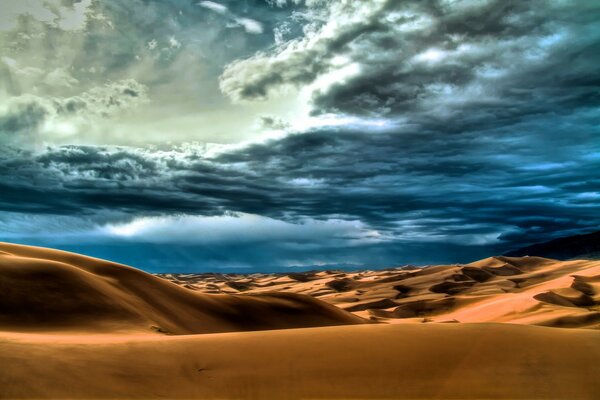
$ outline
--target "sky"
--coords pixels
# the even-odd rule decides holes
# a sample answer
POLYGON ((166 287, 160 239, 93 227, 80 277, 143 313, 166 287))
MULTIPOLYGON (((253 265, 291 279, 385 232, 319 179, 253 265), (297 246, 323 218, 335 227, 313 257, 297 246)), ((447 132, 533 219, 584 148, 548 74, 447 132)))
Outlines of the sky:
POLYGON ((247 272, 339 267, 364 268, 468 262, 548 239, 600 230, 600 2, 587 0, 361 0, 0 0, 0 241, 55 247, 126 263, 152 272, 237 271, 247 272))

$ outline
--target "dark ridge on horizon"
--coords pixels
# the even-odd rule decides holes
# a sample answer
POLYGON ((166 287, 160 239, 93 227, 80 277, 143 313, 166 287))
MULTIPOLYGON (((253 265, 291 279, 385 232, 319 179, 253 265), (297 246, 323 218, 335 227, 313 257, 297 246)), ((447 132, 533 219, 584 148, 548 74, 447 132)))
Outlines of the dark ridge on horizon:
POLYGON ((513 257, 528 256, 537 256, 562 260, 575 259, 600 259, 600 230, 596 232, 571 236, 560 238, 545 242, 538 243, 515 250, 509 251, 503 255, 513 257))

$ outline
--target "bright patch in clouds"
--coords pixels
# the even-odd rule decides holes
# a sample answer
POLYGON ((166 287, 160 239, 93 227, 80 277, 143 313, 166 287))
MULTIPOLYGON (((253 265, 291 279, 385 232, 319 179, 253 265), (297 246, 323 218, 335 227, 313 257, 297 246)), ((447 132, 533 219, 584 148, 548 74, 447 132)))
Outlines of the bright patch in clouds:
POLYGON ((430 49, 418 55, 415 58, 420 61, 436 62, 442 60, 445 56, 445 52, 438 49, 430 49))
POLYGON ((332 219, 322 221, 307 218, 297 223, 293 223, 252 214, 242 213, 228 213, 220 216, 202 216, 180 215, 136 218, 131 222, 119 224, 110 224, 100 229, 100 233, 115 237, 131 240, 160 243, 193 243, 212 244, 262 242, 280 243, 300 246, 321 243, 355 245, 373 243, 384 240, 383 234, 369 228, 359 221, 352 221, 332 219))
POLYGON ((200 6, 221 14, 225 14, 228 12, 228 8, 222 4, 211 1, 202 1, 197 4, 200 5, 200 6))

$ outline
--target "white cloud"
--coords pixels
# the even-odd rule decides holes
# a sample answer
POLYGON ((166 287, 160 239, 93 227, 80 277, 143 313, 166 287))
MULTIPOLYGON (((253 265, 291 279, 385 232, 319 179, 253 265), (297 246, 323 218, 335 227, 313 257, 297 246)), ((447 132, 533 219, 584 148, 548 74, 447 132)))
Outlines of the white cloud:
POLYGON ((263 33, 263 28, 261 23, 255 20, 248 18, 236 18, 235 20, 238 24, 244 28, 247 33, 254 34, 259 34, 263 33))
POLYGON ((225 14, 228 12, 228 8, 222 4, 211 1, 202 1, 197 4, 202 7, 203 7, 220 14, 225 14))
POLYGON ((305 187, 324 187, 326 183, 324 179, 304 178, 295 178, 291 180, 290 179, 289 184, 296 186, 305 187))
POLYGON ((59 11, 60 17, 57 22, 58 27, 64 30, 80 30, 86 27, 88 16, 88 10, 92 4, 92 0, 82 0, 73 4, 73 8, 62 7, 64 6, 59 7, 59 11))
POLYGON ((181 47, 181 43, 173 36, 171 36, 168 41, 171 48, 179 48, 181 47))
MULTIPOLYGON (((227 66, 220 78, 220 89, 234 101, 265 99, 279 88, 291 85, 312 83, 320 77, 327 75, 334 77, 339 73, 344 76, 353 73, 359 64, 346 62, 340 65, 339 51, 332 51, 331 46, 341 47, 362 35, 364 27, 374 20, 385 6, 384 2, 372 0, 361 2, 335 2, 327 3, 327 7, 318 7, 305 14, 312 22, 304 26, 304 36, 281 43, 273 52, 266 53, 260 52, 247 59, 236 61, 227 66)), ((323 90, 324 83, 317 88, 323 90)), ((335 79, 328 79, 330 85, 335 79)), ((347 57, 348 62, 352 59, 347 57)))
POLYGON ((415 60, 419 61, 432 62, 436 62, 442 60, 445 56, 445 52, 441 50, 432 48, 433 49, 429 49, 422 53, 415 56, 415 60))
POLYGON ((72 76, 69 71, 64 68, 57 68, 46 75, 43 82, 47 85, 51 86, 64 87, 72 87, 78 84, 80 82, 72 76))
POLYGON ((261 23, 253 19, 238 16, 232 12, 225 6, 219 3, 211 1, 203 1, 197 4, 202 7, 224 16, 230 21, 230 26, 236 27, 237 26, 242 27, 247 33, 252 34, 259 34, 263 33, 263 27, 261 23))
POLYGON ((159 243, 187 243, 210 244, 272 242, 294 244, 309 244, 342 243, 351 244, 372 243, 382 240, 382 236, 359 221, 349 221, 333 219, 321 221, 308 218, 296 224, 258 215, 242 213, 228 213, 220 216, 204 216, 182 215, 154 217, 141 217, 127 223, 111 224, 105 226, 100 229, 100 234, 118 238, 159 243))
POLYGON ((0 58, 0 59, 5 65, 11 68, 15 68, 18 66, 18 62, 14 59, 9 57, 4 56, 0 58))

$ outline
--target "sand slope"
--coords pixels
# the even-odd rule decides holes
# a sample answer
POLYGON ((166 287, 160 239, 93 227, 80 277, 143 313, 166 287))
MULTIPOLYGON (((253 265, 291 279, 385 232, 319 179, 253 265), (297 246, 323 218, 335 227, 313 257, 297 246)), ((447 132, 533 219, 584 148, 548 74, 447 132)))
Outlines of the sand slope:
POLYGON ((50 337, 14 334, 0 338, 0 398, 182 398, 225 399, 246 398, 261 399, 342 398, 346 399, 455 398, 516 398, 597 399, 600 392, 600 332, 592 330, 572 330, 503 324, 414 324, 410 325, 369 325, 184 336, 160 336, 50 337))
POLYGON ((470 264, 433 266, 421 269, 407 268, 355 272, 327 271, 288 274, 219 275, 215 274, 171 274, 161 276, 188 289, 205 293, 259 293, 274 291, 308 294, 363 317, 382 322, 396 323, 451 322, 502 322, 562 327, 600 328, 600 261, 581 260, 559 261, 536 257, 491 257, 470 264))
POLYGON ((277 293, 247 296, 225 295, 208 295, 190 291, 134 268, 84 256, 54 250, 0 243, 0 329, 21 331, 34 330, 72 330, 89 332, 110 331, 132 331, 180 334, 291 328, 363 323, 363 320, 338 308, 308 296, 289 293, 277 293))

